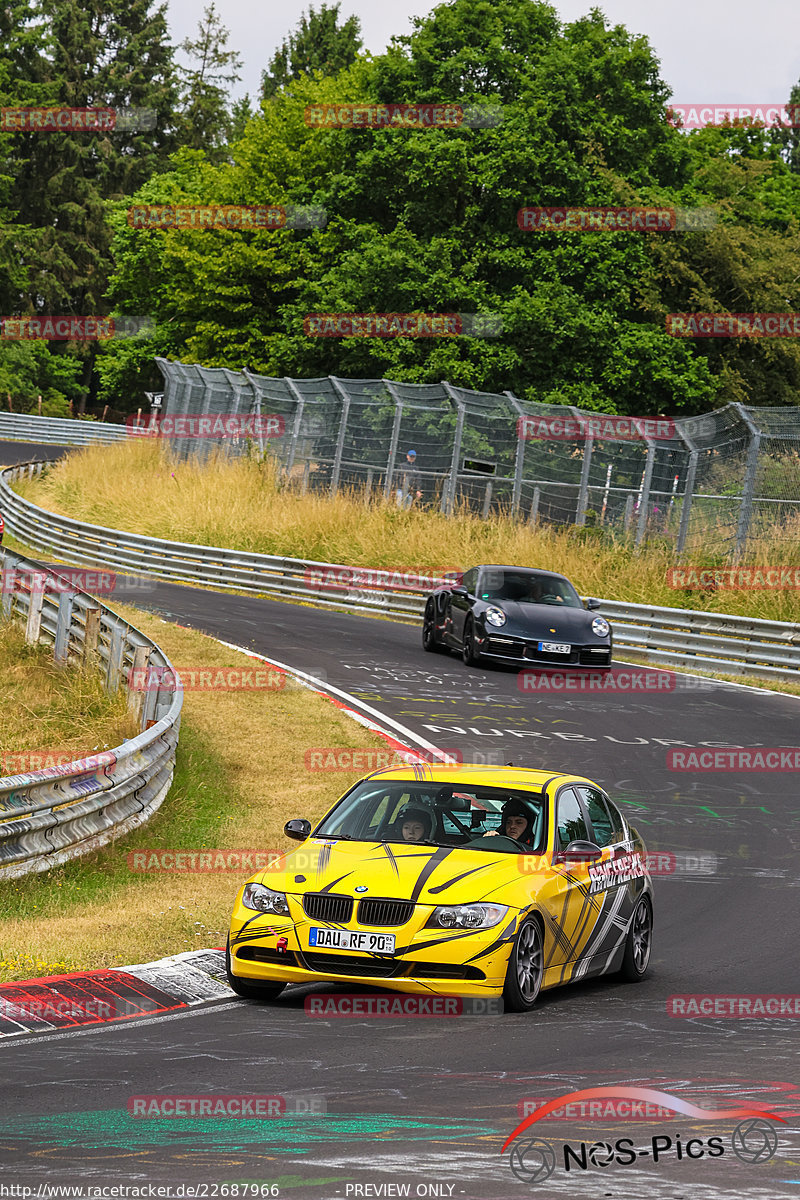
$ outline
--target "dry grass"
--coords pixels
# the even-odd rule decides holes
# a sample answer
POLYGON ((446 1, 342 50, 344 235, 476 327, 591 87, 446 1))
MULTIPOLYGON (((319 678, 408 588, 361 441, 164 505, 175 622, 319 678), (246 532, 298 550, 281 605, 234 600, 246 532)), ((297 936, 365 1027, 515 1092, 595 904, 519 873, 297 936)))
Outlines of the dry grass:
MULTIPOLYGON (((21 493, 47 509, 102 525, 113 526, 164 538, 351 565, 437 570, 464 569, 476 563, 497 561, 555 569, 569 576, 582 593, 633 602, 705 609, 790 621, 800 620, 800 598, 796 591, 677 591, 666 584, 666 571, 674 562, 674 543, 661 537, 638 554, 629 543, 598 531, 545 526, 533 529, 501 515, 484 520, 464 512, 451 519, 431 510, 402 510, 377 498, 367 505, 356 495, 300 495, 279 487, 270 464, 250 459, 212 459, 207 465, 174 462, 162 442, 134 441, 107 447, 92 447, 70 454, 43 478, 20 486, 21 493)), ((747 561, 754 564, 800 564, 800 530, 796 538, 784 535, 779 543, 753 543, 747 561)), ((704 565, 724 562, 698 549, 690 557, 704 565)))
MULTIPOLYGON (((45 974, 147 961, 193 948, 223 945, 235 890, 252 871, 217 873, 134 873, 128 867, 128 854, 144 848, 286 850, 292 845, 283 834, 284 821, 297 815, 315 819, 363 772, 311 773, 305 767, 305 749, 315 746, 383 747, 381 740, 344 715, 328 701, 290 682, 282 691, 186 692, 176 779, 161 809, 146 826, 102 851, 42 874, 5 883, 0 894, 0 981, 45 974)), ((164 648, 173 661, 188 667, 254 667, 254 660, 222 647, 209 638, 129 608, 113 606, 164 648)))
POLYGON ((110 697, 105 691, 98 671, 61 668, 54 663, 51 648, 26 645, 23 626, 3 621, 0 625, 0 676, 3 680, 2 704, 0 708, 0 775, 9 775, 37 769, 35 763, 27 768, 4 756, 33 752, 46 756, 65 755, 66 761, 119 745, 137 732, 135 722, 128 712, 124 692, 110 697))

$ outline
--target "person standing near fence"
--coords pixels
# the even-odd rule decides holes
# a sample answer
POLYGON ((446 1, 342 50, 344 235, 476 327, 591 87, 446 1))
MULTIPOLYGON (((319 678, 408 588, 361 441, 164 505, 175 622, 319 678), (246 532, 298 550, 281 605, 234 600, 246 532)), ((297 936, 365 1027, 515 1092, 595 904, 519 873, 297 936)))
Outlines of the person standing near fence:
POLYGON ((397 500, 398 506, 409 508, 423 496, 420 487, 421 476, 416 464, 416 450, 410 449, 406 456, 406 466, 402 476, 402 487, 397 489, 397 500))

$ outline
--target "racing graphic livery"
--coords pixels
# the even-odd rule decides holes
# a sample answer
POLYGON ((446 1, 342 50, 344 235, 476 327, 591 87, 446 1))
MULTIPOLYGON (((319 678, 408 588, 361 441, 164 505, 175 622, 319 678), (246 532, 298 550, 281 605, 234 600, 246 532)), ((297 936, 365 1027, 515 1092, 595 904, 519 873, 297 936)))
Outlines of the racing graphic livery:
POLYGON ((653 922, 652 888, 643 841, 601 789, 587 778, 548 771, 463 765, 419 765, 379 770, 359 781, 333 807, 313 832, 307 820, 288 821, 285 833, 302 844, 251 878, 235 900, 227 951, 228 980, 236 994, 253 999, 273 999, 287 984, 323 980, 364 984, 419 994, 503 997, 506 1009, 523 1012, 533 1007, 540 989, 618 970, 633 981, 643 978, 650 958, 653 922))
POLYGON ((459 651, 467 666, 493 660, 521 666, 610 667, 612 659, 612 633, 610 623, 596 612, 601 602, 590 598, 584 604, 571 582, 561 574, 522 567, 482 565, 466 571, 459 581, 440 586, 427 598, 424 614, 422 637, 424 649, 431 652, 459 651))

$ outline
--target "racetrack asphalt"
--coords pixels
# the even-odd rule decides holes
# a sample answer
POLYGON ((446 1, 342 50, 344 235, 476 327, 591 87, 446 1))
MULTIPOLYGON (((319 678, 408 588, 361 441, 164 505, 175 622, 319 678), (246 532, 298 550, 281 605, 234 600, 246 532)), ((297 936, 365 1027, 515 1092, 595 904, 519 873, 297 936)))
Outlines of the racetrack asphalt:
MULTIPOLYGON (((787 1018, 674 1018, 666 1015, 669 995, 796 994, 798 987, 797 925, 800 822, 796 776, 784 773, 694 774, 669 771, 666 757, 671 746, 791 746, 797 742, 799 699, 717 683, 641 695, 551 695, 522 693, 513 670, 465 667, 457 657, 425 654, 415 626, 158 582, 138 603, 175 620, 327 680, 440 748, 589 775, 609 790, 653 850, 674 853, 675 873, 655 878, 655 943, 651 974, 638 986, 607 978, 547 992, 532 1014, 484 1018, 321 1019, 305 1016, 303 1001, 310 992, 353 989, 321 986, 290 989, 272 1006, 236 1000, 126 1026, 9 1039, 2 1047, 0 1183, 132 1184, 198 1184, 200 1196, 223 1195, 221 1184, 277 1184, 282 1196, 590 1197, 795 1197, 799 1178, 798 1021, 787 1018), (767 1100, 788 1117, 770 1162, 745 1164, 731 1150, 734 1122, 665 1117, 636 1124, 621 1117, 546 1121, 530 1130, 555 1146, 558 1167, 546 1182, 526 1185, 514 1176, 500 1147, 519 1121, 518 1105, 525 1097, 549 1098, 581 1088, 630 1083, 661 1089, 707 1108, 767 1100), (131 1119, 125 1105, 134 1094, 301 1094, 300 1107, 324 1103, 326 1115, 298 1115, 275 1120, 131 1119), (586 1170, 564 1171, 560 1144, 607 1142, 626 1136, 645 1151, 655 1135, 684 1138, 723 1135, 724 1155, 678 1160, 674 1146, 657 1162, 644 1151, 634 1165, 604 1164, 598 1151, 586 1170)), ((336 774, 330 774, 331 801, 342 791, 336 774)))

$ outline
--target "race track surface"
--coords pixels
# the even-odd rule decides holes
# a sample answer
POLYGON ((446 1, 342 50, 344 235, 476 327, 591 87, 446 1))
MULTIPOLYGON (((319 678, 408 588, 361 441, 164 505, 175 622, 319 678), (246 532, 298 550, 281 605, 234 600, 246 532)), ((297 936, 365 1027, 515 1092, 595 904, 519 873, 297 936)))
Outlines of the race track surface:
MULTIPOLYGON (((641 695, 534 695, 520 692, 514 671, 464 667, 458 658, 423 653, 418 629, 396 623, 165 584, 138 600, 144 607, 317 676, 430 743, 479 758, 588 774, 608 789, 654 850, 675 854, 673 874, 655 877, 655 947, 651 973, 638 987, 607 979, 547 992, 532 1014, 484 1018, 315 1019, 304 1014, 308 992, 349 988, 292 988, 269 1007, 235 999, 125 1026, 9 1039, 0 1047, 4 1122, 0 1134, 0 1183, 165 1184, 171 1198, 180 1184, 198 1184, 198 1196, 235 1196, 220 1185, 277 1185, 281 1197, 389 1196, 653 1198, 781 1197, 797 1195, 799 1179, 798 1021, 786 1018, 678 1019, 666 1015, 671 994, 799 993, 797 945, 800 815, 795 774, 679 774, 667 768, 667 751, 677 746, 791 746, 796 743, 800 701, 791 697, 716 684, 641 695), (629 1138, 643 1152, 631 1166, 609 1161, 597 1149, 586 1170, 558 1168, 544 1183, 520 1182, 499 1149, 520 1120, 519 1102, 615 1083, 659 1088, 706 1108, 767 1100, 788 1118, 769 1162, 744 1163, 731 1150, 735 1122, 668 1116, 642 1121, 582 1117, 544 1122, 530 1130, 557 1148, 629 1138), (222 1119, 134 1120, 125 1109, 132 1095, 283 1094, 299 1111, 278 1121, 222 1119), (677 1134, 684 1140, 722 1135, 724 1155, 677 1159, 677 1134), (671 1137, 674 1145, 653 1162, 653 1136, 671 1137)), ((342 790, 336 774, 330 774, 331 800, 342 790)))

